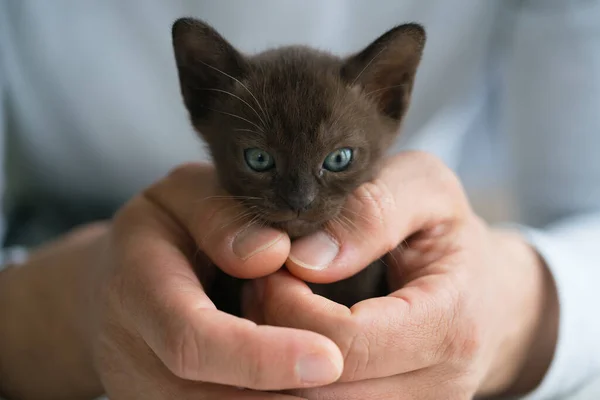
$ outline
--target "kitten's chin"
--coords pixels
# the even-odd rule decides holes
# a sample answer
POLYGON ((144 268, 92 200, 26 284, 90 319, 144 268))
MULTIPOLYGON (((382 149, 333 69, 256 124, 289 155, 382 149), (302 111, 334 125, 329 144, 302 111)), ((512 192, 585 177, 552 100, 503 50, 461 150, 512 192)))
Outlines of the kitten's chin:
POLYGON ((322 228, 323 224, 319 222, 310 221, 301 219, 295 219, 290 221, 278 222, 273 224, 274 227, 283 231, 287 233, 291 239, 299 238, 300 237, 309 235, 317 231, 322 228))

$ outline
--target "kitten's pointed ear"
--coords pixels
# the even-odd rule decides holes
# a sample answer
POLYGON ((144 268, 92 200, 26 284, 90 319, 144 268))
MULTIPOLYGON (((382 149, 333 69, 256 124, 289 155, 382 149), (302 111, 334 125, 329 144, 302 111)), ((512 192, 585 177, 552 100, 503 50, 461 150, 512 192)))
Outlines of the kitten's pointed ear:
POLYGON ((426 40, 425 29, 420 25, 411 23, 398 26, 386 32, 363 50, 347 59, 341 70, 342 77, 352 86, 359 85, 365 93, 372 97, 377 103, 381 112, 392 119, 399 121, 403 116, 409 104, 414 80, 419 65, 426 40))
POLYGON ((190 18, 180 18, 172 25, 172 40, 182 94, 187 108, 194 120, 205 118, 210 111, 211 105, 216 97, 235 84, 236 80, 242 79, 246 68, 245 58, 212 27, 202 21, 190 18))

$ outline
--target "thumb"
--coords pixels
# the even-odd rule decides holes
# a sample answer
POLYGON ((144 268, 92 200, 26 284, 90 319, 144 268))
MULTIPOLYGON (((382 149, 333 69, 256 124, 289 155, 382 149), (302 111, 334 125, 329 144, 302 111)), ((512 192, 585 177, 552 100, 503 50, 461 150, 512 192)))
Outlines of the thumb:
POLYGON ((467 214, 469 206, 459 181, 449 168, 433 156, 419 152, 406 152, 390 158, 381 171, 378 178, 359 187, 348 199, 340 216, 323 230, 293 242, 286 264, 292 274, 303 280, 316 283, 330 283, 353 275, 394 249, 408 237, 423 231, 436 230, 437 225, 453 226, 461 222, 467 214))

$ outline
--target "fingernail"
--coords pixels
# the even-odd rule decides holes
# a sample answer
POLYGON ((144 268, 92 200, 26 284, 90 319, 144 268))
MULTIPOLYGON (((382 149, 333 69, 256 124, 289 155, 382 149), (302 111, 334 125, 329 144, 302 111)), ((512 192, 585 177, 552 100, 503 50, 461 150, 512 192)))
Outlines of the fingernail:
POLYGON ((327 233, 320 231, 310 236, 299 239, 293 243, 290 255, 289 256, 290 260, 302 267, 313 270, 322 270, 328 267, 331 262, 335 259, 339 251, 339 246, 327 233))
POLYGON ((244 261, 259 253, 266 250, 283 238, 284 234, 275 230, 263 228, 258 226, 250 226, 240 231, 234 239, 232 246, 233 252, 244 261))
POLYGON ((308 384, 327 384, 335 381, 341 374, 341 366, 335 364, 327 357, 321 355, 313 354, 300 359, 296 367, 298 375, 303 383, 308 384))

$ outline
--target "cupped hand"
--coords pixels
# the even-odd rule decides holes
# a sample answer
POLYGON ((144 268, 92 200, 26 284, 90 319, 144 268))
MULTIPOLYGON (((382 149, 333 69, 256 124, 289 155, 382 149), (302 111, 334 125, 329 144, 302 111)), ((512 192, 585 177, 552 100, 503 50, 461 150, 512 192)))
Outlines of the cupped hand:
POLYGON ((293 242, 287 262, 287 269, 255 281, 249 288, 250 307, 247 315, 259 323, 310 330, 331 338, 344 353, 344 370, 339 382, 322 387, 287 392, 313 399, 436 399, 465 400, 477 396, 528 392, 540 382, 552 358, 556 339, 558 309, 555 289, 542 261, 516 232, 493 230, 472 212, 458 179, 435 157, 412 151, 391 158, 376 180, 361 187, 347 203, 345 213, 349 223, 333 225, 324 231, 293 242), (312 293, 304 281, 320 283, 332 282, 352 275, 371 262, 387 254, 390 295, 359 302, 349 309, 312 293))
POLYGON ((261 326, 219 311, 205 294, 190 262, 201 252, 227 273, 240 278, 254 278, 272 273, 282 265, 289 252, 289 238, 276 230, 247 228, 246 221, 239 218, 243 209, 237 201, 220 193, 212 166, 190 165, 179 169, 132 201, 118 213, 107 241, 99 277, 97 332, 100 340, 95 341, 96 360, 106 389, 113 398, 195 398, 202 393, 208 398, 271 399, 280 395, 237 390, 232 386, 261 390, 309 387, 332 382, 338 378, 342 368, 342 356, 334 343, 319 334, 295 329, 261 326))
POLYGON ((243 209, 235 200, 220 193, 212 166, 194 164, 183 166, 126 204, 109 224, 79 229, 35 252, 23 267, 9 270, 0 279, 0 308, 8 320, 0 324, 0 373, 5 391, 17 398, 89 398, 103 388, 111 400, 128 399, 285 399, 294 397, 265 391, 322 385, 335 381, 342 372, 343 359, 339 349, 331 340, 317 333, 288 328, 260 326, 217 310, 204 291, 200 277, 209 275, 215 264, 231 275, 242 278, 253 278, 268 275, 279 268, 288 256, 290 245, 288 236, 265 227, 255 231, 239 218, 243 209))

